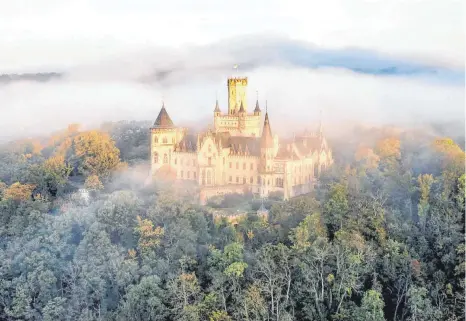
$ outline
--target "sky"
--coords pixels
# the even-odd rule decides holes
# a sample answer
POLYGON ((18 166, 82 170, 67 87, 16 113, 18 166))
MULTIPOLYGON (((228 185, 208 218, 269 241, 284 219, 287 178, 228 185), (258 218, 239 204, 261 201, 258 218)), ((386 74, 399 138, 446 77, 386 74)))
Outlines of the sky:
POLYGON ((46 128, 54 129, 72 121, 91 122, 125 119, 155 119, 163 97, 173 118, 183 122, 209 119, 215 95, 226 104, 225 78, 233 72, 226 66, 246 57, 258 62, 257 68, 240 70, 251 79, 250 106, 255 102, 255 91, 259 89, 261 104, 267 99, 275 115, 270 119, 308 122, 298 115, 306 115, 312 123, 321 108, 328 120, 405 121, 464 120, 464 1, 444 0, 289 0, 257 0, 253 1, 189 0, 160 1, 156 0, 0 0, 0 73, 65 72, 67 78, 47 83, 16 83, 0 86, 0 108, 4 116, 0 121, 0 136, 9 137, 20 134, 31 134, 46 128), (433 76, 400 74, 395 77, 376 72, 356 72, 352 65, 358 56, 361 61, 381 65, 379 57, 390 60, 389 68, 418 64, 434 66, 433 76), (179 68, 183 70, 166 85, 141 83, 141 79, 161 68, 179 68), (324 56, 325 64, 319 60, 318 68, 299 65, 291 57, 297 50, 290 43, 305 43, 307 47, 300 54, 324 56), (261 62, 273 58, 277 48, 290 48, 286 54, 270 63, 261 62), (456 83, 446 82, 444 70, 456 72, 456 83), (264 51, 260 50, 270 38, 277 39, 278 45, 264 51), (221 64, 219 68, 212 70, 214 64, 221 64), (346 53, 357 50, 350 56, 346 53))

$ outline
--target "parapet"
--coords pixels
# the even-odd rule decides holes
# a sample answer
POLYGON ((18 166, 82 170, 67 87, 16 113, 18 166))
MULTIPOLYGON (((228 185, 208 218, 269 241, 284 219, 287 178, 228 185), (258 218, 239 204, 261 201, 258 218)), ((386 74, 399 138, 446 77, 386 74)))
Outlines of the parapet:
POLYGON ((228 86, 240 83, 245 86, 248 84, 248 78, 246 77, 230 77, 229 79, 228 77, 227 84, 228 86))

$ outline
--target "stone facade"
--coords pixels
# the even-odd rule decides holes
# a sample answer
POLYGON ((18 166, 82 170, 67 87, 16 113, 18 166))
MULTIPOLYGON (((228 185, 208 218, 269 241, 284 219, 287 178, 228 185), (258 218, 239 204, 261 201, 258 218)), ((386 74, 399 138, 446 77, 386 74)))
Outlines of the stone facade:
POLYGON ((186 128, 176 127, 163 106, 151 130, 151 178, 163 175, 172 179, 187 181, 196 184, 199 188, 201 202, 204 203, 210 197, 221 194, 251 192, 260 197, 265 197, 274 191, 282 194, 285 199, 310 192, 321 172, 333 163, 332 152, 323 136, 321 128, 315 133, 305 133, 288 140, 279 141, 278 136, 273 134, 267 111, 266 111, 262 127, 262 112, 257 101, 253 113, 248 113, 246 97, 247 78, 229 78, 228 83, 228 112, 223 114, 217 101, 214 111, 214 129, 195 135, 189 134, 186 128))

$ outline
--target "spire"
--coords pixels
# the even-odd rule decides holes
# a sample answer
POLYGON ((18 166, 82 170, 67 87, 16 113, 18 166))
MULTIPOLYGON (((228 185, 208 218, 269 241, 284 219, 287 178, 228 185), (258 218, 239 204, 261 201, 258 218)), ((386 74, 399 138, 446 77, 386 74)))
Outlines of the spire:
POLYGON ((261 147, 268 148, 272 148, 273 146, 273 139, 270 124, 267 109, 267 102, 266 104, 266 111, 264 123, 261 140, 261 147))
POLYGON ((162 107, 156 120, 154 123, 154 127, 157 128, 170 128, 174 127, 174 125, 172 121, 165 108, 164 102, 162 100, 162 107))
POLYGON ((258 95, 258 91, 256 91, 256 103, 254 111, 254 113, 260 113, 261 111, 260 106, 259 108, 258 95))
POLYGON ((243 101, 241 101, 241 103, 239 111, 241 113, 245 112, 244 106, 243 105, 243 101))
POLYGON ((216 103, 215 107, 214 112, 221 112, 220 108, 219 107, 218 99, 216 99, 216 103))

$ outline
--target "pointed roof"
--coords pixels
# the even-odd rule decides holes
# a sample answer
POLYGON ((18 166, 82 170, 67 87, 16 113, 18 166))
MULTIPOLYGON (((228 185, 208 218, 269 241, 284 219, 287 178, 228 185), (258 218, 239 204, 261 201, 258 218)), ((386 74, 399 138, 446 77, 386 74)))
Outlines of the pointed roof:
POLYGON ((165 106, 163 102, 162 107, 156 120, 154 123, 154 127, 157 128, 170 128, 174 127, 174 125, 172 121, 165 108, 165 106))
POLYGON ((239 111, 241 114, 241 112, 245 112, 244 106, 243 105, 243 101, 241 101, 241 103, 239 111))
POLYGON ((254 111, 256 113, 257 112, 261 112, 261 109, 260 109, 258 100, 256 100, 256 103, 254 111))
POLYGON ((220 108, 219 107, 218 99, 217 98, 215 107, 214 112, 221 112, 220 108))
POLYGON ((264 125, 261 138, 261 147, 270 148, 272 148, 274 144, 273 143, 273 139, 270 124, 268 114, 268 112, 266 111, 264 123, 264 125))

